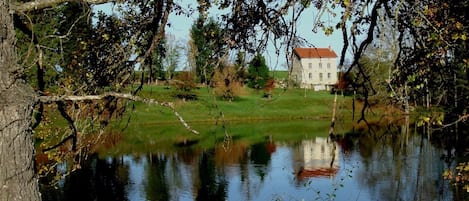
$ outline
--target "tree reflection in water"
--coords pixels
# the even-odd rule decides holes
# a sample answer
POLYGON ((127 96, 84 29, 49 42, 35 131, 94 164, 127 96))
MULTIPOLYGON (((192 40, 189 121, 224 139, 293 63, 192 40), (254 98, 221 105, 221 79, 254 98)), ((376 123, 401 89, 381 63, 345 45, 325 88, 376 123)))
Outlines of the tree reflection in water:
POLYGON ((356 161, 359 166, 353 174, 361 189, 367 189, 374 200, 453 200, 451 189, 448 183, 442 179, 442 174, 447 164, 439 158, 444 152, 444 150, 435 148, 424 135, 410 135, 405 131, 409 128, 403 127, 390 127, 386 130, 380 130, 368 133, 364 133, 360 135, 348 136, 337 141, 342 150, 353 154, 343 154, 345 160, 356 161))
POLYGON ((42 185, 42 200, 59 201, 65 200, 70 201, 96 200, 105 201, 119 201, 128 200, 125 190, 125 186, 128 182, 129 168, 128 164, 123 163, 122 159, 116 158, 110 158, 106 160, 98 159, 97 156, 94 156, 85 164, 83 168, 76 171, 58 183, 59 190, 55 190, 53 186, 46 185, 42 185))
POLYGON ((272 152, 271 154, 268 149, 267 144, 263 143, 259 143, 252 145, 250 151, 250 158, 253 164, 256 164, 255 169, 256 169, 256 173, 260 178, 261 181, 263 181, 266 174, 268 174, 266 168, 270 161, 271 156, 272 152))
POLYGON ((198 191, 196 199, 201 201, 210 200, 226 200, 227 196, 227 191, 226 193, 227 186, 227 182, 225 178, 223 169, 216 168, 214 159, 213 152, 204 152, 201 157, 199 164, 199 172, 200 186, 198 187, 198 191))
POLYGON ((300 200, 330 199, 345 200, 453 200, 452 191, 449 184, 441 178, 442 173, 449 164, 439 158, 446 152, 433 146, 426 138, 419 135, 404 135, 399 129, 392 131, 346 135, 332 139, 313 137, 299 141, 276 142, 270 138, 262 142, 251 143, 244 141, 234 141, 229 148, 218 145, 210 149, 199 149, 194 146, 178 148, 175 152, 153 152, 101 159, 95 156, 79 170, 60 182, 58 190, 43 188, 43 197, 45 201, 72 200, 129 200, 133 201, 148 200, 300 200))
POLYGON ((157 155, 149 154, 147 159, 148 163, 148 167, 146 169, 146 173, 147 181, 145 184, 146 199, 153 201, 162 201, 169 200, 170 196, 168 186, 166 182, 167 181, 166 174, 166 167, 168 160, 165 155, 157 155))

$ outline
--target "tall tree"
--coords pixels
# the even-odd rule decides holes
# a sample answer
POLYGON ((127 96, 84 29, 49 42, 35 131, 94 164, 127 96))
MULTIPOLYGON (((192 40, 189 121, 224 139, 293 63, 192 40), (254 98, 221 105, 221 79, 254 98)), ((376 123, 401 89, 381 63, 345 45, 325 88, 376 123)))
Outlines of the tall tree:
POLYGON ((207 22, 206 22, 204 17, 200 17, 194 24, 191 29, 191 37, 194 43, 197 48, 196 67, 196 74, 201 83, 209 84, 215 69, 219 66, 219 62, 226 53, 226 44, 221 27, 221 25, 212 18, 209 18, 207 22))
POLYGON ((174 74, 175 70, 179 67, 180 63, 181 52, 183 51, 183 48, 181 44, 176 39, 174 35, 168 34, 166 36, 165 44, 165 48, 166 52, 164 60, 163 60, 165 72, 165 77, 168 79, 172 79, 174 74))
POLYGON ((31 87, 18 77, 22 71, 21 67, 17 65, 17 57, 15 47, 15 32, 13 24, 13 17, 10 13, 10 1, 2 0, 0 4, 0 106, 0 184, 2 187, 0 190, 0 200, 40 200, 40 196, 37 181, 34 174, 34 164, 33 159, 34 147, 32 141, 31 123, 32 121, 32 111, 34 104, 34 94, 31 87))
POLYGON ((248 69, 248 86, 255 89, 263 89, 269 78, 269 69, 265 61, 265 59, 261 54, 257 54, 251 61, 249 64, 248 69))
POLYGON ((143 70, 142 73, 146 73, 148 74, 148 78, 147 82, 149 83, 153 83, 154 82, 158 79, 166 79, 166 75, 163 62, 164 62, 164 58, 166 57, 166 50, 164 44, 166 43, 166 39, 162 39, 157 46, 151 57, 148 62, 148 66, 144 66, 142 70, 143 70))

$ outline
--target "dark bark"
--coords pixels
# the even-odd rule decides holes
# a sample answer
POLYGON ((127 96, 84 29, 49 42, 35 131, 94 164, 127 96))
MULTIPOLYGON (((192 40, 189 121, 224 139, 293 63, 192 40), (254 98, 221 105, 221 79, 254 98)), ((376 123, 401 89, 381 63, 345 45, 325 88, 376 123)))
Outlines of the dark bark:
POLYGON ((15 35, 12 16, 9 10, 9 0, 1 0, 0 3, 0 200, 7 200, 11 201, 22 200, 41 200, 37 180, 34 169, 34 146, 31 126, 34 101, 34 91, 20 79, 21 68, 18 68, 15 47, 15 35))

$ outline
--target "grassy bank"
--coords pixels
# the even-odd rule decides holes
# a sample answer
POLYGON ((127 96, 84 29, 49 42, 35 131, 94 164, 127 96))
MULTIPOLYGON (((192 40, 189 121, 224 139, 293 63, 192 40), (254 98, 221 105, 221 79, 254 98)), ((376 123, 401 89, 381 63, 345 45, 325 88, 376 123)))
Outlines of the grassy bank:
MULTIPOLYGON (((263 92, 245 88, 241 96, 232 101, 227 101, 221 100, 213 95, 211 90, 207 88, 202 88, 195 91, 198 95, 198 100, 192 101, 184 101, 172 98, 174 90, 165 88, 160 86, 145 87, 141 94, 143 97, 174 102, 175 108, 188 122, 195 123, 213 123, 219 120, 224 120, 232 122, 237 121, 246 122, 264 120, 283 120, 306 119, 331 119, 334 96, 325 91, 319 92, 315 92, 311 90, 295 89, 289 89, 285 90, 279 89, 274 90, 272 99, 262 98, 263 92)), ((136 103, 135 105, 136 109, 133 114, 135 118, 134 124, 154 124, 175 123, 177 120, 170 110, 159 106, 136 103)), ((342 113, 351 114, 351 102, 350 98, 338 97, 338 104, 342 113)))
MULTIPOLYGON (((275 89, 272 99, 262 98, 263 92, 246 88, 242 95, 231 102, 222 100, 214 96, 209 88, 201 88, 197 90, 198 100, 192 101, 182 101, 172 97, 174 90, 159 86, 146 86, 140 95, 144 97, 174 102, 175 108, 192 128, 201 133, 195 136, 183 127, 171 110, 157 105, 150 105, 142 103, 132 103, 135 110, 129 113, 131 119, 127 128, 123 130, 122 143, 105 152, 109 154, 115 153, 144 152, 148 150, 171 150, 181 144, 196 142, 194 146, 202 148, 214 147, 214 142, 223 141, 227 133, 233 140, 246 141, 246 144, 258 143, 270 138, 280 141, 296 141, 317 136, 326 137, 330 125, 334 96, 326 92, 315 92, 311 90, 297 89, 275 89)), ((352 123, 351 118, 351 97, 339 97, 337 103, 338 107, 337 114, 339 118, 337 126, 338 132, 345 132, 352 123)), ((117 128, 124 127, 124 122, 113 124, 117 128)))

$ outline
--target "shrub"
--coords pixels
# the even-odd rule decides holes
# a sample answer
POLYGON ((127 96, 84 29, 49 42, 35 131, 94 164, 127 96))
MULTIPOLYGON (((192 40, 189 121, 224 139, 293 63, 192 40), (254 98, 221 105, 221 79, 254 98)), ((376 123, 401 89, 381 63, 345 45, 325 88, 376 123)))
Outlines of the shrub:
POLYGON ((252 60, 249 65, 248 70, 249 75, 248 76, 248 85, 250 88, 259 89, 263 89, 266 83, 269 78, 269 70, 266 64, 265 59, 262 55, 258 54, 252 60))
POLYGON ((264 97, 269 98, 273 97, 272 96, 272 92, 275 87, 275 80, 273 79, 268 79, 265 84, 264 89, 264 97))
POLYGON ((182 72, 177 75, 175 80, 172 81, 172 82, 176 89, 175 94, 174 96, 185 101, 186 100, 195 100, 197 99, 197 95, 194 91, 197 87, 195 83, 192 75, 191 72, 182 72))
POLYGON ((240 93, 242 89, 242 84, 239 80, 238 78, 238 74, 235 67, 231 66, 227 66, 220 70, 216 70, 211 84, 214 89, 214 91, 216 95, 221 97, 226 100, 231 101, 240 94, 240 93))

